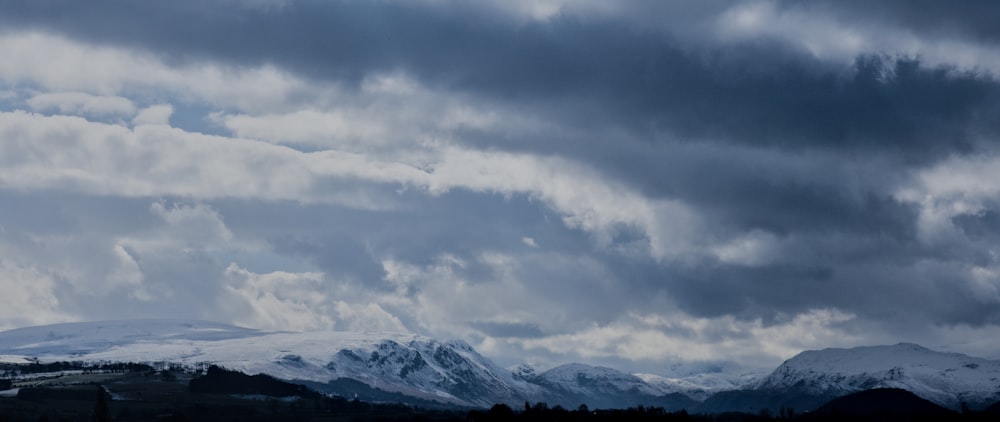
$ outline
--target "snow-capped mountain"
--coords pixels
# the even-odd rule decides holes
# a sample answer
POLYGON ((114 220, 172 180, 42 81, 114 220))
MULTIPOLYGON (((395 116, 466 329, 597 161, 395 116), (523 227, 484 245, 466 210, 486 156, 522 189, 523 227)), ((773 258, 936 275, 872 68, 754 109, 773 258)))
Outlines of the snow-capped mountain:
POLYGON ((706 399, 698 409, 705 412, 739 411, 756 412, 765 408, 775 412, 784 407, 803 411, 812 410, 835 398, 857 392, 879 388, 900 388, 942 406, 957 410, 964 404, 974 409, 986 407, 1000 399, 1000 361, 972 357, 961 354, 937 352, 914 344, 902 343, 889 346, 873 346, 844 349, 833 348, 816 351, 806 351, 786 361, 771 373, 739 390, 722 391, 706 399))
POLYGON ((1000 399, 1000 361, 972 357, 961 354, 937 352, 915 344, 903 343, 897 345, 861 347, 846 349, 828 349, 804 352, 786 361, 769 375, 750 386, 755 390, 794 390, 809 394, 822 395, 841 395, 876 388, 898 388, 910 391, 923 398, 946 407, 957 409, 964 402, 971 406, 988 405, 1000 399))
POLYGON ((739 389, 757 380, 761 374, 754 372, 740 372, 735 374, 725 373, 706 373, 694 374, 681 377, 667 377, 655 374, 641 373, 633 374, 649 385, 659 390, 661 394, 680 393, 700 401, 704 400, 713 394, 722 391, 739 389))
POLYGON ((399 392, 411 396, 462 405, 488 406, 500 402, 518 403, 538 389, 480 355, 468 345, 459 341, 442 342, 418 335, 399 333, 315 332, 302 333, 261 331, 202 321, 178 320, 140 320, 63 324, 17 329, 0 333, 0 354, 35 357, 44 361, 89 361, 168 362, 194 367, 210 363, 249 373, 265 373, 282 379, 324 382, 341 378, 351 378, 383 390, 399 392))
POLYGON ((555 367, 535 376, 525 378, 530 382, 544 387, 548 395, 548 401, 567 406, 575 406, 586 402, 592 407, 616 407, 633 406, 641 404, 660 406, 670 409, 691 408, 696 405, 696 401, 685 395, 672 392, 666 393, 645 382, 641 378, 609 368, 574 363, 555 367))
POLYGON ((417 398, 460 405, 491 406, 496 403, 521 404, 526 401, 573 406, 585 403, 593 407, 624 407, 637 404, 657 405, 661 393, 638 378, 607 368, 597 368, 584 365, 567 365, 536 375, 528 369, 518 374, 498 366, 462 341, 440 341, 419 335, 384 332, 371 333, 343 332, 268 332, 208 322, 187 320, 133 320, 62 324, 18 329, 0 333, 0 353, 14 359, 37 358, 43 361, 169 362, 194 367, 214 364, 252 374, 265 373, 281 379, 307 381, 319 385, 340 379, 356 380, 375 388, 417 398))
POLYGON ((662 406, 671 410, 683 408, 708 412, 736 410, 755 412, 764 408, 792 407, 800 411, 813 409, 833 398, 873 388, 902 388, 953 410, 965 403, 974 409, 1000 401, 1000 362, 958 354, 936 352, 913 344, 806 351, 790 359, 768 375, 754 380, 755 374, 706 373, 669 377, 647 374, 631 375, 608 368, 571 363, 540 372, 524 364, 511 370, 499 367, 462 341, 442 341, 407 333, 377 332, 271 332, 195 320, 134 320, 62 324, 0 331, 0 362, 17 363, 63 361, 169 363, 198 368, 213 364, 251 374, 264 373, 282 379, 309 383, 314 387, 328 386, 330 391, 360 385, 423 400, 459 405, 487 407, 499 402, 517 406, 527 401, 574 407, 584 403, 593 408, 643 405, 662 406))
POLYGON ((538 382, 576 394, 612 394, 632 391, 643 394, 656 395, 660 392, 637 377, 606 367, 599 367, 576 363, 571 363, 552 368, 538 375, 534 380, 538 382))

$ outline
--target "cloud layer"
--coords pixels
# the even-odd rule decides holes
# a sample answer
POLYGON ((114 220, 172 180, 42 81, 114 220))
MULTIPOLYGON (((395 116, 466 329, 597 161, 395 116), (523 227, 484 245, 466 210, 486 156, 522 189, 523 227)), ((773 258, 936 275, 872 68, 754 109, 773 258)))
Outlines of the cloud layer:
POLYGON ((67 320, 187 315, 269 329, 404 330, 465 340, 505 365, 528 361, 542 366, 575 360, 664 374, 675 364, 710 360, 766 367, 807 348, 910 341, 994 358, 1000 316, 998 124, 1000 54, 992 4, 915 8, 908 2, 884 2, 872 11, 865 2, 541 2, 181 1, 146 3, 106 0, 83 3, 7 1, 0 8, 0 64, 0 289, 0 328, 67 320))

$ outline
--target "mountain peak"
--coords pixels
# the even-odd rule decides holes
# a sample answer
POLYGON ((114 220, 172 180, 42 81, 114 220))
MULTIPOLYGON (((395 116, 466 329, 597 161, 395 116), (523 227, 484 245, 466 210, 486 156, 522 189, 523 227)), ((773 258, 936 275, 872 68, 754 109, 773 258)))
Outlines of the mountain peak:
POLYGON ((796 389, 815 395, 844 394, 875 388, 901 388, 912 392, 923 398, 947 407, 956 408, 963 402, 974 402, 985 403, 995 401, 1000 387, 1000 362, 956 353, 938 352, 913 343, 901 343, 892 345, 855 347, 847 349, 835 348, 804 352, 786 361, 770 374, 751 387, 756 390, 781 390, 796 389))
POLYGON ((527 363, 522 363, 514 367, 508 369, 516 376, 522 379, 531 379, 537 376, 537 373, 534 367, 527 363))

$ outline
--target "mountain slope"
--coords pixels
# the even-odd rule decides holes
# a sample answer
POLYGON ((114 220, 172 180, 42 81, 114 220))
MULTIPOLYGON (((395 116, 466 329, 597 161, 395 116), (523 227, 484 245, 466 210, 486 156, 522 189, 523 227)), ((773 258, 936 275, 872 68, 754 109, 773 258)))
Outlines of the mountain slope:
POLYGON ((527 377, 528 381, 544 387, 546 394, 545 401, 551 404, 558 404, 565 407, 572 408, 584 403, 593 408, 619 408, 642 405, 663 407, 668 410, 692 409, 699 403, 688 396, 674 392, 666 393, 647 383, 637 376, 624 373, 610 368, 578 364, 567 364, 556 367, 537 375, 527 377))
POLYGON ((713 394, 723 391, 737 390, 754 381, 761 375, 767 375, 750 372, 729 374, 719 373, 706 373, 694 374, 682 377, 666 377, 654 374, 640 373, 634 374, 646 383, 659 390, 662 394, 679 393, 702 402, 713 394))
POLYGON ((1000 361, 972 357, 956 353, 937 352, 914 344, 902 343, 897 345, 860 347, 849 349, 828 349, 804 352, 785 362, 770 375, 757 382, 753 388, 758 390, 793 389, 810 393, 839 395, 876 388, 901 388, 943 406, 956 409, 964 402, 973 407, 995 402, 1000 396, 1000 361))
POLYGON ((800 411, 810 410, 831 399, 853 393, 879 388, 896 388, 906 390, 934 403, 955 410, 961 408, 963 403, 973 409, 982 408, 1000 399, 1000 362, 953 353, 937 352, 914 344, 902 343, 897 345, 860 347, 849 349, 828 349, 804 352, 786 361, 769 375, 740 390, 722 392, 707 399, 699 409, 710 412, 737 410, 742 411, 765 408, 775 411, 781 406, 792 407, 800 411))

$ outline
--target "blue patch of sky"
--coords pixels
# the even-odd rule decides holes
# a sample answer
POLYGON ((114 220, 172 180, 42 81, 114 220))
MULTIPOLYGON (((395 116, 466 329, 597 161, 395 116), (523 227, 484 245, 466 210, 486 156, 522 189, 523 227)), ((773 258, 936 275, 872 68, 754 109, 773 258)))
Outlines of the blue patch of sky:
POLYGON ((210 119, 210 114, 221 111, 217 108, 214 108, 202 103, 178 103, 173 103, 173 112, 170 118, 170 122, 171 126, 190 132, 203 133, 203 134, 221 136, 232 136, 232 132, 219 123, 215 122, 210 119))
POLYGON ((26 88, 19 86, 7 84, 0 84, 0 111, 7 112, 22 109, 20 110, 27 109, 25 102, 28 97, 25 92, 26 88))

